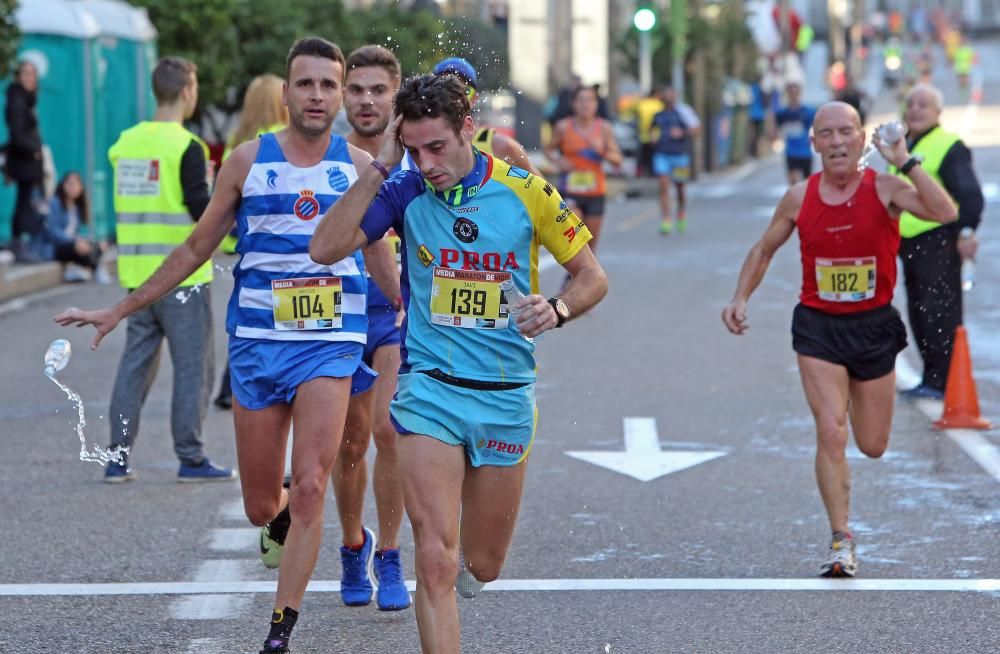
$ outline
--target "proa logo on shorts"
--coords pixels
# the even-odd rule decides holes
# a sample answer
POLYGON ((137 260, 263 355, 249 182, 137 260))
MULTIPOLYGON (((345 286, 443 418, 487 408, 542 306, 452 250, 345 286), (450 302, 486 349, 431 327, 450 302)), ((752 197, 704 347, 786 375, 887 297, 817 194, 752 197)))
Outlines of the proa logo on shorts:
POLYGON ((299 219, 307 221, 316 218, 320 212, 320 206, 319 202, 314 196, 314 192, 308 189, 300 190, 299 196, 296 200, 293 206, 293 212, 299 219))
POLYGON ((512 454, 524 454, 525 450, 523 444, 512 444, 502 441, 491 439, 480 439, 477 443, 477 449, 483 449, 492 450, 499 453, 512 454))

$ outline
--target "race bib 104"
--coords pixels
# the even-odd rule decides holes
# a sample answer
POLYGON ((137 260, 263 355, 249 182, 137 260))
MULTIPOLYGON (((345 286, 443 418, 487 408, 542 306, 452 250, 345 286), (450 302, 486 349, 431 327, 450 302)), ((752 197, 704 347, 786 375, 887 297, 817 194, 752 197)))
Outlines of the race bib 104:
POLYGON ((342 280, 338 277, 322 277, 279 280, 272 281, 272 300, 275 329, 295 331, 341 328, 342 324, 342 280))
POLYGON ((815 267, 819 299, 832 302, 860 302, 874 297, 876 288, 876 258, 872 257, 828 259, 817 258, 815 267))

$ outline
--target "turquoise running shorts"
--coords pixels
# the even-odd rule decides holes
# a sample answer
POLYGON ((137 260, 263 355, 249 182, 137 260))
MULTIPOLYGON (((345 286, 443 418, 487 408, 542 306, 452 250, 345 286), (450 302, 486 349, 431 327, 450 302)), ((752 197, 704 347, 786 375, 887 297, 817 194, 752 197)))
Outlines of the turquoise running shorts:
POLYGON ((390 407, 392 421, 400 435, 420 434, 429 436, 449 445, 464 447, 472 467, 479 467, 483 465, 512 466, 526 459, 532 446, 537 423, 537 413, 533 384, 505 390, 482 390, 446 383, 418 371, 400 375, 397 392, 390 407))

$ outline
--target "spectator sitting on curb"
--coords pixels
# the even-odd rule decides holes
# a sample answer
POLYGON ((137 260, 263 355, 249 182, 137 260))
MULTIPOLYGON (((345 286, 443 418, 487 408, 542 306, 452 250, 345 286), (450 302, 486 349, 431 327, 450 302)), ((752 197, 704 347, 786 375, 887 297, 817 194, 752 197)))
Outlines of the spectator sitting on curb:
MULTIPOLYGON (((91 271, 96 282, 104 284, 109 283, 110 279, 107 274, 100 266, 100 260, 103 250, 99 244, 90 238, 81 236, 81 227, 90 227, 90 214, 86 192, 81 176, 76 172, 69 172, 62 178, 49 202, 47 215, 39 252, 47 258, 63 263, 74 263, 91 271)), ((79 277, 73 279, 67 269, 66 281, 80 281, 79 277)))

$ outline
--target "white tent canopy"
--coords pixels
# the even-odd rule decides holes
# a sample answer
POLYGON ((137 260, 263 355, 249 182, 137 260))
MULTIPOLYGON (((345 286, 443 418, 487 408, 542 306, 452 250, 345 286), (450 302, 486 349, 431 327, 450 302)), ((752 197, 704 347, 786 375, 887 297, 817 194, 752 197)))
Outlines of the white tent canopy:
POLYGON ((28 2, 20 2, 15 13, 15 21, 19 29, 24 33, 57 35, 85 39, 96 38, 100 33, 98 22, 82 3, 71 0, 32 0, 28 2))
POLYGON ((81 5, 97 19, 101 36, 108 36, 142 42, 146 42, 154 40, 158 34, 149 19, 147 11, 143 8, 135 8, 123 0, 77 0, 77 4, 81 5))

